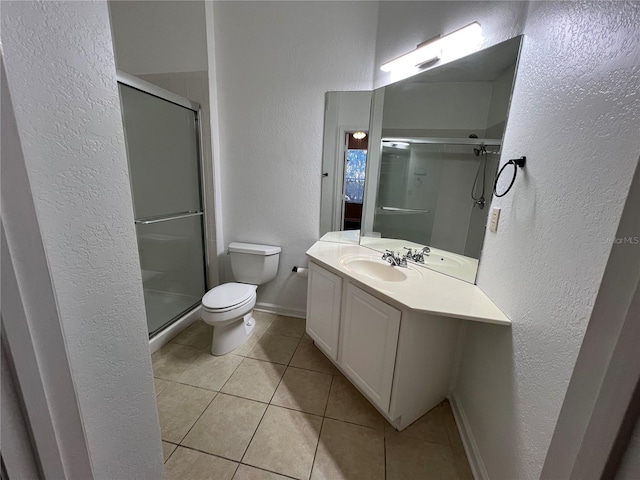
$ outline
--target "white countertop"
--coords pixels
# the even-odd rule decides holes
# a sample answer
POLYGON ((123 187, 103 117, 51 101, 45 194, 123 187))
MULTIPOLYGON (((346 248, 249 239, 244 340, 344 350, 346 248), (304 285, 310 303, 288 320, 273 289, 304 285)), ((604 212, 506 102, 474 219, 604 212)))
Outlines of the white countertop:
POLYGON ((344 231, 337 231, 327 232, 320 240, 324 242, 331 242, 338 243, 353 244, 358 245, 360 241, 360 230, 346 230, 344 231))
MULTIPOLYGON (((461 255, 443 250, 430 246, 430 253, 425 255, 423 268, 428 268, 435 271, 473 284, 475 281, 479 263, 478 259, 461 255), (450 261, 443 264, 440 260, 443 256, 450 261)), ((410 241, 390 238, 382 238, 362 237, 359 242, 362 246, 383 252, 389 250, 403 253, 405 248, 410 248, 419 250, 425 246, 410 241)))
POLYGON ((400 282, 389 282, 378 280, 350 271, 339 261, 346 256, 380 256, 375 250, 357 245, 317 241, 306 253, 313 261, 344 277, 350 278, 376 292, 390 301, 419 312, 501 325, 510 325, 511 321, 489 298, 480 288, 474 285, 425 268, 411 266, 407 267, 413 271, 407 280, 400 282))

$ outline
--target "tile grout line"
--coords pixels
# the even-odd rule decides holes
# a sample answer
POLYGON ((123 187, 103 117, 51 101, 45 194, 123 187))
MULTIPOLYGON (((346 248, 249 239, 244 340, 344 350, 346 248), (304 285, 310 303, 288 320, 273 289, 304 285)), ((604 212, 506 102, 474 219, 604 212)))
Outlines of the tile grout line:
MULTIPOLYGON (((253 440, 263 420, 270 405, 270 403, 276 391, 280 384, 288 366, 288 363, 283 373, 279 380, 278 384, 274 390, 274 391, 253 433, 249 442, 248 442, 243 454, 239 462, 242 463, 253 440)), ((275 321, 275 318, 267 329, 268 330, 275 321)), ((254 359, 260 361, 262 360, 256 359, 254 359)), ((274 363, 272 362, 266 362, 269 363, 274 363)), ((256 347, 254 346, 252 349, 256 347)))
POLYGON ((309 476, 309 478, 311 478, 315 464, 319 447, 324 426, 325 417, 322 417, 321 427, 319 432, 313 459, 311 469, 309 476))
POLYGON ((308 372, 319 373, 324 375, 333 376, 331 373, 324 372, 307 368, 301 367, 294 365, 289 364, 289 365, 286 366, 289 367, 296 369, 303 370, 308 372))
MULTIPOLYGON (((365 428, 376 431, 381 431, 384 437, 385 433, 383 429, 380 429, 366 425, 364 425, 350 421, 341 419, 334 418, 330 416, 325 415, 324 418, 339 422, 346 423, 346 424, 365 428)), ((415 438, 413 437, 408 437, 411 438, 415 438)), ((427 442, 430 443, 434 443, 432 442, 427 442)))
MULTIPOLYGON (((251 445, 251 443, 255 437, 261 424, 263 419, 264 421, 264 417, 267 413, 267 409, 268 411, 270 403, 267 403, 263 413, 262 411, 262 417, 261 415, 260 420, 256 426, 256 428, 251 436, 251 438, 247 444, 242 455, 242 457, 240 457, 240 462, 241 464, 244 459, 244 458, 247 454, 247 450, 248 452, 251 445)), ((283 378, 284 376, 284 371, 282 374, 283 378)), ((281 376, 280 381, 282 381, 282 377, 281 376)), ((280 385, 279 381, 277 385, 280 385)), ((277 389, 279 387, 276 387, 276 391, 277 389)), ((249 465, 248 463, 244 465, 249 465)), ((249 400, 251 399, 246 399, 249 400)))
POLYGON ((244 360, 245 357, 242 358, 242 359, 234 369, 227 379, 220 388, 218 392, 220 393, 224 393, 222 391, 223 389, 238 369, 244 360))
POLYGON ((310 415, 315 417, 324 418, 326 418, 323 416, 318 414, 307 412, 301 410, 297 410, 293 408, 290 407, 273 404, 268 404, 268 406, 272 406, 278 408, 285 409, 293 412, 302 413, 306 415, 310 415))
POLYGON ((287 363, 285 366, 285 369, 275 389, 269 400, 268 405, 269 403, 270 406, 274 396, 278 389, 281 384, 286 372, 290 366, 290 363, 300 343, 301 339, 302 338, 298 338, 298 343, 287 363))
POLYGON ((167 458, 167 459, 163 461, 163 465, 167 465, 166 464, 177 450, 179 446, 180 445, 176 445, 170 442, 166 442, 166 443, 170 443, 173 445, 175 445, 175 447, 168 457, 167 458))
MULTIPOLYGON (((200 419, 211 405, 220 393, 221 394, 226 395, 220 391, 224 388, 224 387, 231 377, 239 367, 242 362, 242 360, 235 368, 229 377, 222 386, 219 391, 215 391, 215 395, 209 403, 201 413, 193 424, 182 438, 179 445, 185 448, 190 448, 182 445, 182 443, 200 419)), ((207 391, 211 391, 213 390, 202 389, 207 391)), ((245 398, 243 397, 236 397, 239 398, 245 398)), ((200 388, 199 386, 194 388, 200 388)), ((261 418, 260 422, 262 420, 262 416, 261 418)), ((220 458, 225 458, 224 456, 220 458)), ((251 399, 246 399, 249 400, 251 399)), ((265 411, 266 413, 266 408, 265 411)), ((245 452, 246 454, 246 449, 245 452)), ((204 453, 206 452, 201 452, 204 453)), ((235 471, 234 474, 235 476, 235 471)))
POLYGON ((225 460, 235 463, 235 469, 231 478, 232 480, 235 475, 241 463, 235 460, 225 457, 207 452, 194 448, 183 445, 176 445, 176 447, 169 457, 164 463, 165 465, 173 455, 179 449, 177 448, 182 448, 200 453, 206 455, 211 456, 225 460))
POLYGON ((256 466, 240 462, 239 465, 247 466, 252 468, 271 473, 288 478, 295 480, 300 480, 295 477, 292 477, 289 475, 270 470, 260 467, 256 467, 256 466))
MULTIPOLYGON (((265 417, 269 407, 272 406, 277 407, 277 405, 272 405, 272 401, 275 394, 283 380, 294 354, 298 347, 300 343, 301 337, 288 362, 285 366, 285 370, 280 378, 278 383, 271 396, 263 414, 255 429, 251 438, 240 461, 241 464, 245 464, 243 462, 250 446, 261 424, 265 417)), ((274 473, 281 474, 278 472, 271 472, 274 473)), ((252 466, 254 465, 247 464, 246 465, 252 466)), ((285 406, 280 408, 286 408, 285 406)), ((274 363, 272 362, 266 362, 269 363, 274 363)), ((289 409, 295 411, 297 410, 289 409)))
POLYGON ((242 463, 253 440, 265 416, 269 406, 268 403, 259 421, 251 437, 251 438, 247 444, 241 457, 239 463, 242 463))
POLYGON ((383 435, 383 451, 384 471, 384 479, 387 480, 387 439, 386 435, 383 435))
MULTIPOLYGON (((311 478, 315 464, 318 448, 319 448, 320 440, 325 419, 324 414, 326 411, 326 403, 325 408, 321 417, 321 425, 317 440, 313 458, 311 465, 311 469, 309 472, 309 478, 311 478)), ((297 350, 302 342, 304 336, 304 332, 298 343, 287 365, 287 370, 290 368, 297 368, 290 365, 297 350)), ((333 375, 331 379, 331 384, 333 384, 333 375)), ((329 394, 327 397, 327 404, 328 402, 329 394)), ((271 400, 273 400, 273 395, 271 400)), ((284 373, 286 373, 286 369, 284 373)), ((275 390, 274 395, 275 397, 275 390)), ((331 391, 331 385, 330 388, 331 391)))
MULTIPOLYGON (((209 452, 192 447, 184 445, 177 445, 177 447, 187 449, 193 451, 206 455, 211 456, 232 462, 236 464, 236 470, 242 462, 218 454, 214 454, 209 452)), ((172 454, 178 450, 176 448, 172 454)), ((236 473, 234 470, 234 475, 236 473)), ((246 465, 248 464, 243 464, 246 465)))
MULTIPOLYGON (((175 380, 168 380, 164 378, 158 377, 153 377, 155 378, 180 385, 186 386, 199 389, 204 390, 208 392, 212 392, 219 393, 220 391, 221 390, 216 390, 203 387, 196 385, 175 380)), ((163 389, 157 396, 160 396, 164 391, 163 389)))
POLYGON ((193 428, 203 415, 204 413, 218 396, 219 392, 216 392, 214 396, 211 400, 203 410, 184 436, 182 437, 180 441, 179 446, 183 446, 182 443, 187 436, 193 428))
POLYGON ((323 418, 326 418, 326 415, 328 407, 329 401, 333 387, 335 376, 332 376, 332 378, 329 391, 327 398, 327 402, 326 402, 323 414, 323 418))

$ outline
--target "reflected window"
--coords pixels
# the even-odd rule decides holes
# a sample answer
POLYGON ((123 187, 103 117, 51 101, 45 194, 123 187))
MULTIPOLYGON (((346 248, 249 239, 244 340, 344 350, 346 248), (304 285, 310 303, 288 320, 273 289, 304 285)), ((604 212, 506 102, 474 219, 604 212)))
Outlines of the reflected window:
POLYGON ((345 178, 345 201, 347 202, 363 204, 367 150, 350 150, 347 151, 345 178))

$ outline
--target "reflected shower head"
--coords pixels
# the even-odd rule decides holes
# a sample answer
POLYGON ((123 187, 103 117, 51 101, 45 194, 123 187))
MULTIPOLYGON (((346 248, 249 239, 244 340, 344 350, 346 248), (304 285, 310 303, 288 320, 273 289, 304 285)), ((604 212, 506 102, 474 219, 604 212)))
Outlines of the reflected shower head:
MULTIPOLYGON (((477 157, 480 155, 481 149, 477 148, 474 148, 473 150, 476 157, 477 157)), ((475 134, 471 134, 470 133, 469 138, 477 138, 479 137, 475 134)))

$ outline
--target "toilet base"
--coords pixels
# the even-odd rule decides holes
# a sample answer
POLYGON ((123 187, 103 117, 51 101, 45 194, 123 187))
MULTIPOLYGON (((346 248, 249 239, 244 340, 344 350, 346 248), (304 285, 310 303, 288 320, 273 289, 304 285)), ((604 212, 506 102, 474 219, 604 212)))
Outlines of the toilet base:
POLYGON ((244 316, 242 320, 226 325, 218 326, 214 326, 213 331, 211 353, 216 356, 220 356, 228 353, 245 343, 247 339, 251 336, 255 327, 255 320, 253 317, 253 310, 252 310, 244 316))

